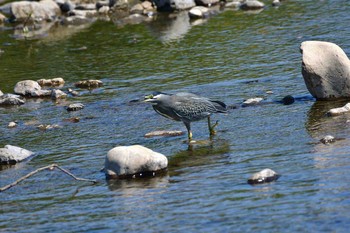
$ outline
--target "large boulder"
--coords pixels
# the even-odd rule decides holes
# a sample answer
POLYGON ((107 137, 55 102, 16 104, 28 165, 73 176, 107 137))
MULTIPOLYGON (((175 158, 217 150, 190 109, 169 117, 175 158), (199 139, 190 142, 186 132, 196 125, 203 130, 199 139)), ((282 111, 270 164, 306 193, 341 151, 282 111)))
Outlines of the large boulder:
POLYGON ((106 175, 106 178, 121 178, 145 176, 149 175, 153 175, 157 172, 167 169, 168 161, 166 156, 139 145, 134 145, 132 146, 122 146, 116 147, 110 150, 107 154, 105 160, 105 164, 104 171, 106 175))
POLYGON ((346 54, 340 47, 333 43, 318 41, 306 41, 301 44, 300 48, 302 55, 302 74, 308 90, 316 99, 325 100, 339 98, 350 98, 350 62, 346 54))
POLYGON ((19 21, 23 21, 28 19, 29 18, 39 21, 42 20, 51 20, 55 18, 60 15, 61 11, 58 5, 52 0, 41 0, 40 2, 30 1, 24 1, 12 2, 10 6, 11 17, 12 17, 19 21))
POLYGON ((24 160, 33 155, 34 155, 34 153, 30 151, 16 146, 7 145, 3 148, 0 148, 0 164, 15 164, 24 160))
POLYGON ((5 95, 0 95, 0 106, 7 105, 21 105, 25 103, 25 98, 24 100, 21 96, 12 94, 3 94, 5 95))

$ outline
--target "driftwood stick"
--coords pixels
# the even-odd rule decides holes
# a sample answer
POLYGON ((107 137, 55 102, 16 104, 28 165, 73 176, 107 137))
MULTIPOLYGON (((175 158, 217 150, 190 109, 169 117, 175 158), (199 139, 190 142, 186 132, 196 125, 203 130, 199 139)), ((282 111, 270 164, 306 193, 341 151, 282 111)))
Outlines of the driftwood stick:
POLYGON ((0 192, 2 192, 16 185, 22 181, 43 170, 50 169, 48 170, 52 170, 55 168, 59 169, 60 170, 70 176, 76 180, 81 181, 86 181, 94 183, 97 183, 97 181, 95 180, 86 179, 77 177, 70 172, 65 169, 62 168, 56 164, 52 164, 47 166, 39 168, 35 170, 20 178, 12 183, 0 188, 0 192))

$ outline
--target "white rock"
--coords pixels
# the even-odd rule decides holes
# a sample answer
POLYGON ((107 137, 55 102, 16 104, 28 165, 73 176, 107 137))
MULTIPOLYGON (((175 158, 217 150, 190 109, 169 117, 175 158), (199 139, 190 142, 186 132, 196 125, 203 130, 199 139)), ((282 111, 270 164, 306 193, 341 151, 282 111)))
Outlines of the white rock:
POLYGON ((63 99, 67 97, 67 94, 60 90, 54 89, 53 91, 52 89, 51 98, 54 99, 63 99))
POLYGON ((331 136, 332 135, 328 135, 326 136, 320 140, 323 144, 327 144, 335 142, 335 137, 331 136))
POLYGON ((194 7, 189 10, 189 14, 190 18, 204 18, 208 16, 209 14, 209 9, 206 7, 201 6, 197 6, 195 7, 194 7))
POLYGON ((5 94, 0 96, 0 105, 21 105, 25 103, 25 99, 21 98, 21 96, 12 94, 5 94))
POLYGON ((0 97, 1 95, 2 97, 3 93, 0 89, 0 97))
POLYGON ((336 116, 344 114, 350 111, 350 103, 348 103, 344 106, 339 108, 334 108, 329 110, 327 113, 328 116, 336 116))
POLYGON ((8 128, 13 128, 17 126, 18 125, 14 122, 10 122, 8 125, 8 128))
POLYGON ((13 2, 11 5, 11 10, 12 16, 18 20, 25 20, 29 17, 36 20, 49 20, 54 18, 60 15, 60 11, 61 12, 59 7, 54 1, 50 0, 43 0, 39 2, 31 1, 23 1, 13 2))
POLYGON ((7 144, 4 148, 0 148, 0 164, 14 164, 18 162, 22 161, 33 155, 34 153, 30 151, 19 147, 8 145, 7 144))
POLYGON ((248 99, 243 102, 242 107, 245 107, 255 105, 261 102, 262 100, 263 102, 263 98, 258 97, 256 98, 252 98, 248 99))
POLYGON ((248 183, 251 184, 257 184, 262 183, 269 182, 277 180, 277 179, 281 176, 274 171, 270 169, 263 169, 263 170, 254 174, 248 179, 248 183))
POLYGON ((244 2, 240 5, 240 8, 243 10, 256 10, 261 9, 265 7, 265 4, 259 1, 255 0, 248 0, 244 2))
POLYGON ((350 96, 350 62, 346 54, 340 47, 333 43, 318 41, 307 41, 302 43, 300 48, 302 55, 302 74, 308 90, 316 99, 331 99, 344 97, 349 98, 350 96))
POLYGON ((134 176, 132 175, 141 176, 144 174, 156 172, 167 168, 168 162, 166 156, 139 145, 134 145, 132 146, 122 146, 116 147, 110 150, 107 155, 105 161, 105 166, 104 171, 107 178, 112 178, 134 176))
POLYGON ((41 87, 36 81, 30 80, 19 81, 15 86, 14 91, 16 94, 25 95, 31 95, 31 93, 37 91, 41 90, 41 87))

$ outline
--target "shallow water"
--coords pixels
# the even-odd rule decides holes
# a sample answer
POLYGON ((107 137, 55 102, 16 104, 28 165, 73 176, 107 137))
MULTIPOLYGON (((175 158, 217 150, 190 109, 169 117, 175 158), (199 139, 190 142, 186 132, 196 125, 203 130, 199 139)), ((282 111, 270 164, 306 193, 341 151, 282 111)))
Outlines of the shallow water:
MULTIPOLYGON (((155 21, 122 27, 110 22, 101 21, 54 39, 47 37, 37 40, 15 40, 11 29, 0 32, 0 48, 5 51, 0 57, 0 88, 4 93, 13 91, 14 86, 19 80, 62 77, 66 80, 65 88, 73 86, 74 82, 89 78, 103 80, 104 87, 90 91, 80 90, 82 95, 56 102, 46 99, 31 99, 22 107, 0 108, 0 146, 11 144, 34 151, 38 155, 30 160, 11 167, 0 167, 1 187, 40 167, 56 163, 78 176, 98 180, 96 185, 78 182, 57 171, 45 171, 0 194, 0 232, 80 232, 84 231, 107 232, 184 232, 346 232, 350 224, 350 178, 349 115, 328 118, 324 115, 330 108, 343 106, 345 102, 314 102, 306 89, 301 73, 300 42, 307 40, 326 40, 338 44, 349 54, 350 43, 349 16, 350 5, 348 1, 284 1, 280 8, 267 7, 264 11, 254 14, 226 9, 201 24, 190 23, 185 13, 170 21, 167 15, 160 15, 155 21), (163 118, 156 114, 150 106, 135 101, 154 91, 176 92, 187 91, 222 100, 229 105, 239 104, 245 99, 258 96, 266 98, 266 104, 253 107, 233 109, 226 115, 214 115, 213 120, 219 120, 218 133, 208 145, 195 145, 190 151, 185 141, 187 136, 171 137, 145 138, 143 134, 155 130, 186 130, 183 124, 163 118), (105 154, 114 146, 140 144, 164 154, 169 158, 169 172, 163 176, 147 179, 107 181, 99 170, 103 167, 105 154), (269 184, 250 186, 246 182, 250 175, 265 168, 270 168, 283 175, 278 181, 269 184), (86 107, 79 112, 67 112, 63 107, 74 102, 84 103, 86 107), (319 139, 329 134, 343 139, 329 145, 319 144, 319 139), (275 102, 287 95, 302 98, 287 106, 275 102), (58 124, 61 128, 44 131, 35 128, 39 124, 58 124), (19 124, 17 128, 7 129, 7 124, 16 119, 19 124), (80 123, 65 122, 70 117, 80 117, 80 123)), ((209 140, 205 121, 192 124, 195 140, 209 140)))

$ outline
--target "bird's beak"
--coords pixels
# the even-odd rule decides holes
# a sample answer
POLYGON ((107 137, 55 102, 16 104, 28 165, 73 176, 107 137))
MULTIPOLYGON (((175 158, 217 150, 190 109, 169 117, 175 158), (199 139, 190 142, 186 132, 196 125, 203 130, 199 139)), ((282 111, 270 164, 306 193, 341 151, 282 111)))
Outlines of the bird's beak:
POLYGON ((153 96, 151 93, 150 95, 146 95, 144 98, 144 102, 152 102, 153 100, 153 96))

